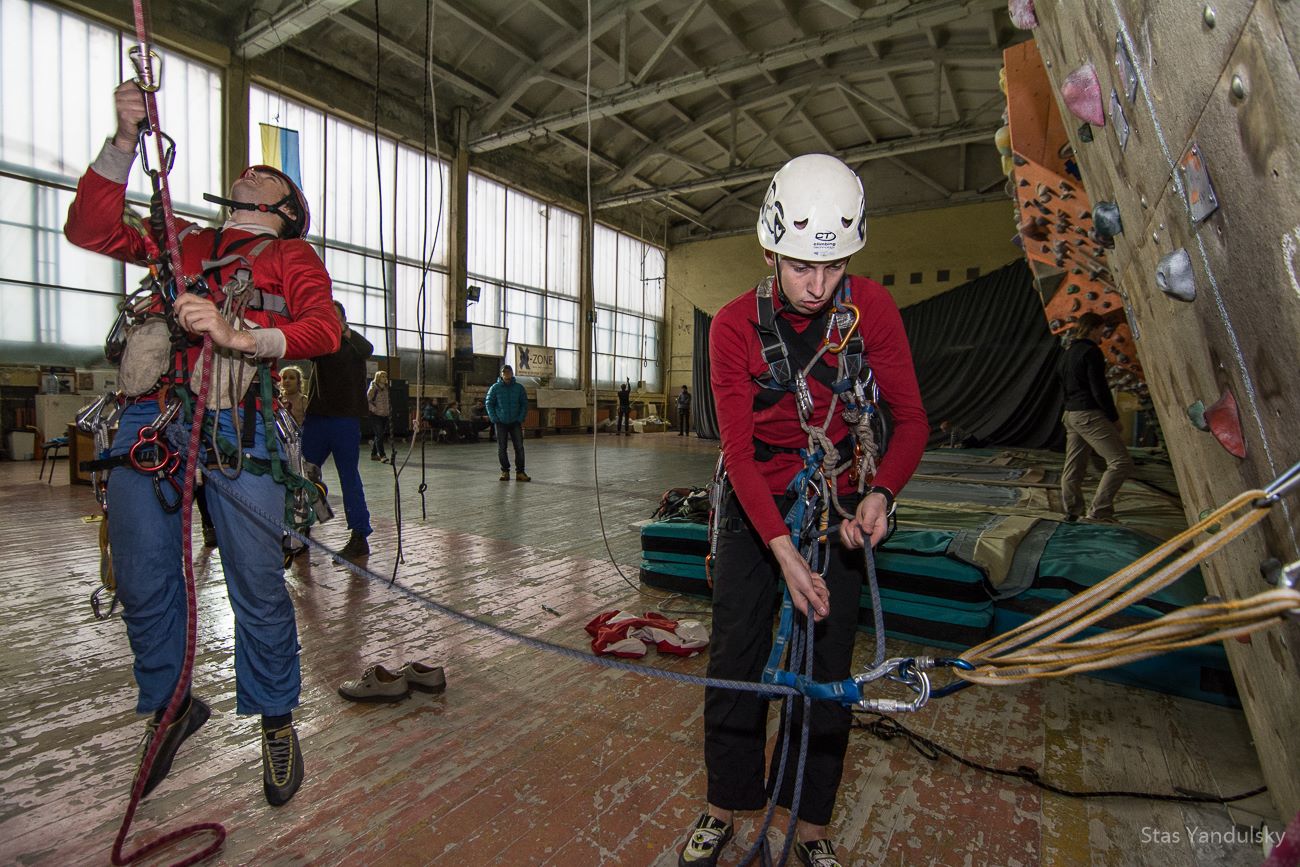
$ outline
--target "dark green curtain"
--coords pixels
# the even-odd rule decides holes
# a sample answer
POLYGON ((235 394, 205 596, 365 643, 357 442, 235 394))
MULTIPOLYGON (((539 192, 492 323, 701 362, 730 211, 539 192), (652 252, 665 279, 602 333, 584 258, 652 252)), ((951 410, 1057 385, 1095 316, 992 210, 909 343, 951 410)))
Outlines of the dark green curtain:
POLYGON ((692 377, 692 389, 694 396, 692 403, 692 423, 695 431, 702 439, 719 439, 720 435, 716 413, 716 408, 710 382, 709 333, 713 317, 697 308, 694 308, 694 331, 692 377))
POLYGON ((938 425, 947 418, 981 445, 1035 448, 1060 448, 1065 440, 1061 425, 1062 393, 1054 371, 1062 349, 1057 338, 1050 333, 1026 262, 1019 260, 953 290, 901 310, 932 432, 931 446, 944 441, 938 425))

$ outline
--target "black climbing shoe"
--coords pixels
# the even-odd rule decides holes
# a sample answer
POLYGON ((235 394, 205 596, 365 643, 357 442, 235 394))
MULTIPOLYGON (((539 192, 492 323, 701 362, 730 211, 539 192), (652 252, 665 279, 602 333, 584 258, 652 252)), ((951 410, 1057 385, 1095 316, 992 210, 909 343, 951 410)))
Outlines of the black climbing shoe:
POLYGON ((705 812, 696 822, 678 860, 679 867, 715 867, 723 847, 732 839, 734 831, 733 826, 727 824, 705 812))
POLYGON ((833 846, 829 840, 824 839, 807 843, 795 842, 794 852, 799 862, 806 867, 841 867, 841 863, 835 854, 833 846))
POLYGON ((200 699, 191 696, 188 708, 182 713, 165 729, 161 729, 158 719, 150 719, 146 724, 146 732, 142 740, 140 750, 140 762, 145 758, 154 737, 163 738, 144 786, 141 797, 147 797, 168 775, 177 752, 182 743, 210 718, 210 708, 200 699))
POLYGON ((264 775, 264 791, 267 802, 272 806, 281 806, 292 798, 302 783, 304 776, 304 765, 293 723, 274 730, 262 729, 262 756, 264 775))

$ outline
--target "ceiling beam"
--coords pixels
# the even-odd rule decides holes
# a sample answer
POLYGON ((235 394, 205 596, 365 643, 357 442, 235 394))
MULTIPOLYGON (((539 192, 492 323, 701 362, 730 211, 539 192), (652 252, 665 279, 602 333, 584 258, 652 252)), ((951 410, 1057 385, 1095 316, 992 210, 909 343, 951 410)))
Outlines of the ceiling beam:
POLYGON ((250 58, 257 57, 276 48, 317 24, 355 4, 359 0, 295 0, 257 23, 249 26, 236 40, 235 54, 250 58))
MULTIPOLYGON (((946 197, 950 197, 954 192, 941 183, 925 173, 915 168, 897 157, 890 157, 887 161, 904 173, 923 183, 946 197)), ((964 143, 961 147, 964 156, 964 143)))
POLYGON ((791 118, 800 113, 807 102, 816 92, 816 87, 810 85, 796 101, 791 104, 783 116, 774 124, 769 125, 765 133, 760 140, 751 147, 745 157, 739 161, 739 166, 748 166, 756 154, 775 134, 778 130, 784 128, 786 124, 791 118))
POLYGON ((758 53, 756 57, 740 56, 711 67, 640 86, 618 87, 592 99, 590 105, 555 114, 500 131, 486 134, 471 142, 471 151, 484 152, 526 141, 544 133, 570 128, 584 122, 587 116, 604 117, 643 107, 726 83, 740 81, 768 72, 885 39, 912 33, 936 24, 963 19, 1003 4, 1001 0, 973 0, 962 6, 956 6, 949 0, 922 0, 882 22, 873 12, 841 28, 758 53))
POLYGON ((624 14, 654 5, 660 0, 609 0, 600 7, 592 10, 589 26, 578 28, 576 33, 565 35, 542 48, 540 60, 522 61, 512 71, 513 75, 503 89, 502 95, 476 118, 475 126, 481 130, 489 129, 496 125, 533 84, 541 73, 549 71, 579 50, 586 49, 588 44, 622 21, 624 14))
POLYGON ((856 19, 862 15, 862 10, 848 0, 818 0, 824 5, 852 19, 856 19))
POLYGON ((894 111, 887 106, 846 83, 841 82, 837 85, 845 93, 855 98, 881 114, 915 134, 920 132, 919 126, 906 117, 894 111))
MULTIPOLYGON (((962 126, 924 135, 881 142, 840 151, 836 155, 846 163, 863 162, 956 145, 965 142, 987 142, 997 128, 971 128, 962 126)), ((747 183, 771 177, 781 165, 752 168, 742 168, 721 172, 715 176, 670 186, 612 195, 597 200, 596 208, 608 208, 671 195, 679 195, 747 183)))
POLYGON ((695 0, 694 4, 683 14, 671 31, 663 38, 655 50, 632 80, 632 85, 640 85, 667 51, 676 41, 680 34, 704 5, 707 0, 695 0))
MULTIPOLYGON (((892 73, 918 69, 927 69, 937 62, 962 65, 977 64, 995 68, 1001 65, 1001 58, 986 51, 948 50, 939 54, 927 49, 895 55, 888 60, 864 65, 858 57, 844 57, 828 67, 796 75, 774 85, 761 87, 739 95, 724 105, 699 115, 688 123, 658 138, 658 144, 669 147, 689 136, 701 133, 709 127, 725 119, 729 120, 734 107, 750 109, 781 99, 810 85, 825 85, 851 74, 864 72, 889 84, 903 111, 903 116, 908 118, 908 128, 918 127, 906 112, 906 106, 892 79, 892 73)), ((626 180, 657 152, 655 147, 647 145, 626 161, 625 166, 618 174, 604 181, 605 186, 615 187, 626 180)))

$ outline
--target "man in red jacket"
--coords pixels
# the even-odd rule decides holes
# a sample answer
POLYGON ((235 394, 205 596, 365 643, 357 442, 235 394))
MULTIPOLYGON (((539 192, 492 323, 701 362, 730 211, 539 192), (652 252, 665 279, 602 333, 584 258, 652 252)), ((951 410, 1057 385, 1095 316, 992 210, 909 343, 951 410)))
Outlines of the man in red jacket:
MULTIPOLYGON (((727 304, 716 316, 710 330, 711 381, 722 438, 723 462, 732 488, 721 507, 713 581, 713 629, 708 675, 717 678, 759 681, 770 650, 777 581, 783 579, 797 610, 815 623, 814 679, 823 682, 849 678, 864 567, 861 547, 884 539, 894 499, 919 464, 929 431, 901 318, 886 289, 875 282, 847 274, 848 258, 865 245, 865 197, 858 175, 833 156, 814 154, 794 158, 776 173, 760 213, 757 234, 774 277, 727 304), (838 409, 827 419, 834 387, 848 385, 835 352, 820 352, 833 335, 836 346, 860 335, 862 365, 869 366, 895 421, 887 452, 860 486, 845 471, 831 480, 848 515, 830 539, 825 576, 812 569, 794 544, 784 516, 794 500, 786 491, 805 464, 798 451, 811 445, 807 426, 824 428, 826 439, 846 459, 854 454, 854 430, 838 409), (788 381, 780 381, 774 359, 784 354, 788 381)), ((734 811, 761 809, 768 795, 764 779, 767 702, 753 693, 708 688, 705 698, 705 758, 708 775, 707 805, 678 858, 681 865, 714 865, 732 833, 734 811)), ((810 742, 799 803, 794 853, 802 864, 831 867, 840 863, 826 834, 841 777, 851 721, 850 710, 832 701, 812 703, 810 742)), ((798 749, 788 755, 779 804, 792 805, 798 749)), ((791 719, 781 718, 798 744, 803 702, 796 701, 791 719)), ((779 749, 773 757, 770 779, 777 779, 779 749)))
MULTIPOLYGON (((277 520, 285 511, 285 490, 269 473, 252 471, 269 457, 267 441, 277 433, 264 425, 261 396, 271 393, 260 381, 279 357, 303 358, 332 352, 339 344, 339 326, 331 304, 331 280, 314 249, 303 239, 310 222, 306 199, 290 179, 270 167, 252 167, 235 180, 227 201, 231 216, 219 229, 200 229, 181 220, 180 275, 203 275, 212 295, 188 292, 175 297, 171 316, 187 337, 182 348, 156 350, 164 374, 136 373, 110 454, 112 459, 130 454, 172 395, 189 385, 184 374, 196 366, 204 334, 211 336, 221 366, 214 364, 210 409, 216 418, 216 430, 205 435, 205 463, 224 462, 224 473, 209 473, 211 508, 235 624, 235 662, 238 714, 261 714, 264 797, 275 807, 290 800, 305 774, 291 712, 299 701, 300 675, 294 607, 284 583, 280 528, 247 517, 244 503, 277 520), (239 296, 252 299, 240 316, 228 319, 219 308, 242 270, 250 273, 253 290, 239 296), (218 402, 219 382, 244 369, 255 369, 251 385, 228 388, 232 396, 218 402), (238 454, 217 455, 212 442, 224 442, 238 454), (233 457, 244 469, 232 474, 233 457)), ((141 757, 155 738, 162 741, 144 790, 147 795, 167 775, 178 747, 211 715, 207 703, 187 691, 175 721, 164 729, 160 719, 180 678, 185 648, 186 616, 180 515, 175 509, 180 479, 125 461, 110 472, 108 528, 119 599, 135 659, 134 670, 139 690, 137 712, 149 714, 141 757)), ((118 129, 80 180, 64 231, 72 243, 126 262, 145 263, 163 244, 125 216, 127 178, 136 155, 137 129, 145 114, 141 92, 128 81, 115 90, 118 129)), ((189 420, 178 417, 159 433, 174 451, 182 452, 189 437, 189 420)))

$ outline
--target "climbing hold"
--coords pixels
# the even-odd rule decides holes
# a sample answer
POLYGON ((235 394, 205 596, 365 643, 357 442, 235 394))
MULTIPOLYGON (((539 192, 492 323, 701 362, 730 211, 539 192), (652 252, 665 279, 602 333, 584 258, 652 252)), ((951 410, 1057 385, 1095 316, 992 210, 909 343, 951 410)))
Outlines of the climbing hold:
POLYGON ((1077 298, 1071 300, 1070 313, 1077 313, 1081 308, 1081 301, 1077 298))
POLYGON ((1156 270, 1156 283, 1165 294, 1182 301, 1191 302, 1196 298, 1195 280, 1190 257, 1185 248, 1180 248, 1161 258, 1156 270))
POLYGON ((1012 158, 1015 166, 1023 166, 1027 164, 1028 160, 1022 156, 1018 154, 1013 154, 1012 158))
POLYGON ((1069 73, 1061 87, 1062 96, 1068 109, 1079 118, 1095 126, 1104 126, 1106 121, 1097 73, 1093 64, 1088 63, 1069 73))
POLYGON ((1090 301, 1094 301, 1098 300, 1098 292, 1090 291, 1085 294, 1086 299, 1090 301))
POLYGON ((1002 170, 1004 174, 1010 176, 1015 166, 1015 164, 1012 157, 1004 155, 1000 157, 1002 170))
POLYGON ((1032 30, 1038 26, 1034 0, 1008 0, 1008 12, 1013 25, 1022 30, 1032 30))
POLYGON ((1193 426, 1202 431, 1209 431, 1209 426, 1205 418, 1205 408, 1202 401, 1198 400, 1187 407, 1186 413, 1193 426))
POLYGON ((1123 233, 1123 226, 1118 205, 1114 202, 1101 201, 1096 204, 1093 213, 1093 217, 1095 228, 1098 234, 1104 237, 1111 237, 1123 233))
POLYGON ((1004 125, 995 132, 995 144, 1000 154, 1007 156, 1011 156, 1011 139, 1009 126, 1004 125))
POLYGON ((1070 284, 1067 288, 1066 293, 1071 295, 1076 294, 1080 292, 1080 287, 1074 284, 1070 284))
MULTIPOLYGON (((1211 535, 1216 534, 1222 529, 1221 523, 1216 522, 1205 528, 1205 532, 1211 535)), ((1214 512, 1214 508, 1206 508, 1199 513, 1198 518, 1198 522, 1204 520, 1214 512)))
POLYGON ((1086 122, 1079 127, 1078 132, 1079 139, 1084 143, 1091 143, 1093 140, 1093 135, 1091 125, 1086 122))
POLYGON ((1246 458, 1246 448, 1242 431, 1235 397, 1230 390, 1225 389, 1219 399, 1211 406, 1205 409, 1204 417, 1210 431, 1224 448, 1229 453, 1239 458, 1246 458))

